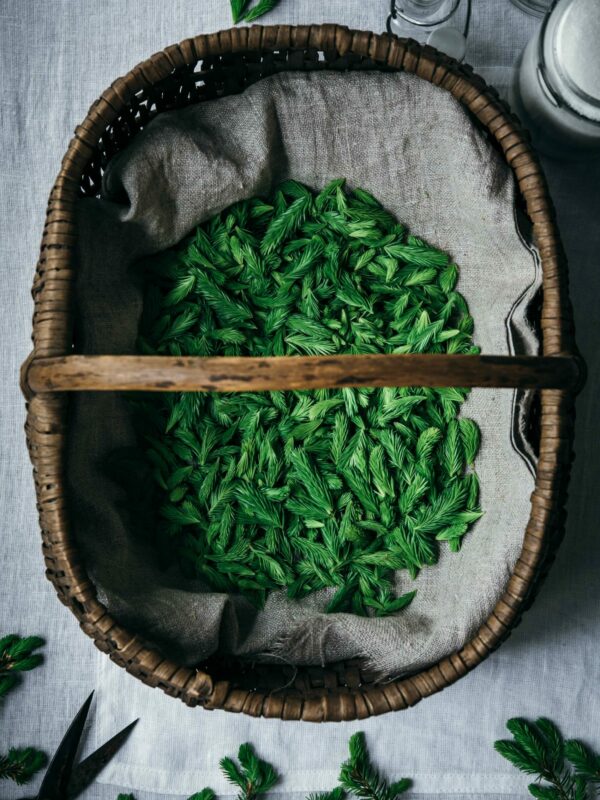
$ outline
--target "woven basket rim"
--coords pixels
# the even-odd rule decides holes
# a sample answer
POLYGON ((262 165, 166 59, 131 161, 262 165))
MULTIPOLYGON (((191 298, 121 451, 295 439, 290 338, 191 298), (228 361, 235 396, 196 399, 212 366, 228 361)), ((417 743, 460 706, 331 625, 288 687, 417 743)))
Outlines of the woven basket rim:
MULTIPOLYGON (((548 567, 564 529, 564 507, 572 450, 573 391, 546 389, 541 392, 542 415, 540 453, 530 519, 524 536, 523 549, 501 600, 471 640, 458 651, 411 676, 380 685, 369 682, 354 663, 299 670, 293 685, 275 691, 243 688, 222 676, 181 666, 115 621, 98 599, 70 529, 66 499, 64 456, 67 423, 67 400, 63 394, 28 393, 27 440, 33 464, 47 574, 62 601, 73 611, 81 626, 103 652, 137 678, 193 705, 239 711, 252 715, 316 721, 356 719, 405 708, 455 682, 485 659, 509 634, 518 623, 548 567)), ((249 53, 259 58, 299 50, 308 61, 319 51, 327 64, 358 58, 372 60, 374 69, 388 68, 412 73, 450 92, 487 129, 514 173, 532 225, 543 269, 542 339, 544 356, 576 354, 565 262, 554 220, 554 214, 541 168, 519 123, 495 93, 469 66, 461 65, 430 47, 390 35, 351 30, 339 25, 292 26, 279 25, 229 29, 185 40, 151 56, 115 82, 94 102, 70 143, 51 193, 33 291, 35 306, 33 322, 34 350, 24 366, 24 375, 34 359, 69 354, 72 350, 72 304, 76 267, 74 261, 76 234, 75 207, 83 173, 98 155, 99 140, 132 101, 172 74, 179 76, 200 62, 218 62, 221 56, 249 53)))

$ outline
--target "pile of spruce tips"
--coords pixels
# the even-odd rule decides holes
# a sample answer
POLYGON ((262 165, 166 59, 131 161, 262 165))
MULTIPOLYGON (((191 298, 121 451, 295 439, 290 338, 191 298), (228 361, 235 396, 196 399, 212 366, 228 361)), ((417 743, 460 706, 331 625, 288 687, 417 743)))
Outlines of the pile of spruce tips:
MULTIPOLYGON (((136 405, 136 425, 161 498, 157 536, 164 549, 176 554, 187 575, 200 576, 215 592, 240 593, 261 608, 270 591, 285 589, 290 598, 299 598, 331 586, 326 610, 383 616, 401 610, 416 593, 396 594, 399 569, 415 577, 422 567, 436 564, 442 545, 456 552, 471 523, 480 518, 478 477, 472 467, 481 439, 475 422, 457 416, 468 390, 456 388, 357 389, 238 393, 175 393, 146 396, 136 405)), ((236 203, 200 226, 182 244, 143 263, 147 287, 138 346, 141 353, 202 356, 275 356, 386 353, 478 353, 472 341, 473 321, 463 297, 455 289, 458 268, 443 253, 410 234, 368 193, 336 179, 317 194, 291 179, 281 184, 269 200, 255 198, 236 203)))

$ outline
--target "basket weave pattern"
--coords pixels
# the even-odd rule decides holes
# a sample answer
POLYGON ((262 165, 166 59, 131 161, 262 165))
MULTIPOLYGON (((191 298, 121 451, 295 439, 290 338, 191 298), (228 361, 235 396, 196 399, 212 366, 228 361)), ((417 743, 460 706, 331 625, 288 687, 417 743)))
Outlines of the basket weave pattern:
POLYGON ((79 196, 98 196, 102 173, 107 161, 158 113, 236 92, 270 74, 284 70, 357 69, 406 70, 450 92, 477 119, 513 169, 541 257, 543 272, 542 340, 544 357, 575 354, 565 265, 544 177, 520 125, 490 88, 470 70, 429 47, 391 36, 351 31, 343 27, 328 25, 237 28, 186 40, 151 57, 114 82, 92 106, 85 120, 76 130, 51 193, 33 291, 35 306, 33 326, 34 351, 23 368, 23 388, 28 400, 27 439, 33 465, 47 574, 61 599, 77 617, 82 628, 111 659, 139 679, 189 704, 293 720, 349 720, 405 708, 455 682, 482 661, 507 637, 531 601, 564 530, 566 489, 572 457, 574 391, 542 389, 539 462, 530 520, 524 536, 522 552, 501 600, 471 641, 458 652, 409 677, 378 686, 353 663, 293 669, 264 665, 224 664, 215 659, 197 670, 180 666, 113 619, 99 600, 81 559, 68 515, 64 465, 69 396, 64 393, 32 392, 27 381, 28 369, 36 359, 73 353, 71 309, 76 268, 74 257, 76 236, 75 206, 79 196))

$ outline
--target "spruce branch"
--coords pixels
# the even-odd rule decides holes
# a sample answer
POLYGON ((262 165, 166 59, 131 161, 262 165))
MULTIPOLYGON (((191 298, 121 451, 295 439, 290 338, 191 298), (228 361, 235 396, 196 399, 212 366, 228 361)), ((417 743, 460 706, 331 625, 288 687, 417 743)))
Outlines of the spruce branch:
MULTIPOLYGON (((14 678, 16 673, 32 670, 43 662, 43 655, 33 653, 45 643, 40 637, 22 637, 12 634, 0 639, 0 679, 14 678)), ((0 688, 0 697, 3 692, 0 688)))
POLYGON ((42 752, 33 748, 28 747, 20 749, 15 748, 11 748, 7 755, 0 755, 0 779, 6 779, 11 780, 20 785, 27 783, 33 776, 38 771, 47 763, 47 756, 42 752))
MULTIPOLYGON (((44 641, 39 637, 21 637, 15 634, 11 634, 0 638, 0 698, 4 697, 18 682, 20 678, 20 673, 34 669, 43 661, 42 655, 34 652, 43 645, 44 641)), ((11 748, 6 755, 0 755, 0 779, 7 779, 12 780, 19 784, 27 783, 35 773, 45 765, 46 757, 44 753, 31 747, 25 748, 11 748)))
POLYGON ((11 689, 15 687, 19 680, 19 677, 15 674, 0 676, 0 699, 7 695, 11 689))
POLYGON ((377 771, 371 763, 366 744, 364 733, 358 732, 351 737, 349 744, 350 758, 342 765, 339 779, 342 788, 356 797, 365 800, 394 800, 399 795, 405 792, 411 785, 411 781, 405 778, 389 784, 377 771))
POLYGON ((269 791, 278 780, 278 776, 273 767, 267 762, 260 759, 250 744, 246 743, 241 745, 238 752, 238 765, 231 757, 224 757, 220 762, 221 769, 228 781, 239 788, 238 800, 253 800, 260 795, 269 791))
POLYGON ((344 800, 345 796, 346 796, 343 787, 337 787, 332 790, 328 792, 324 792, 312 793, 307 796, 306 800, 344 800))
POLYGON ((556 725, 546 718, 541 718, 533 722, 518 718, 508 720, 507 727, 513 736, 513 740, 501 740, 494 743, 495 750, 519 770, 527 774, 536 776, 536 782, 529 785, 529 790, 532 795, 540 800, 589 800, 594 787, 600 784, 600 757, 580 742, 576 740, 565 741, 556 725))

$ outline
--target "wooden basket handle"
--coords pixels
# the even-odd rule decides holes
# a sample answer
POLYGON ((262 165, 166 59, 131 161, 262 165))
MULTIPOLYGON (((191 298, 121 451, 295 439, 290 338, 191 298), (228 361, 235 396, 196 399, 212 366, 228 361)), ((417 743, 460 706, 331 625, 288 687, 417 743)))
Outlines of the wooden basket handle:
POLYGON ((23 366, 22 386, 25 396, 45 392, 86 391, 179 391, 230 392, 358 387, 422 386, 427 387, 478 387, 580 390, 584 380, 583 362, 576 356, 504 356, 428 354, 352 355, 295 357, 201 357, 86 355, 34 358, 23 366))

